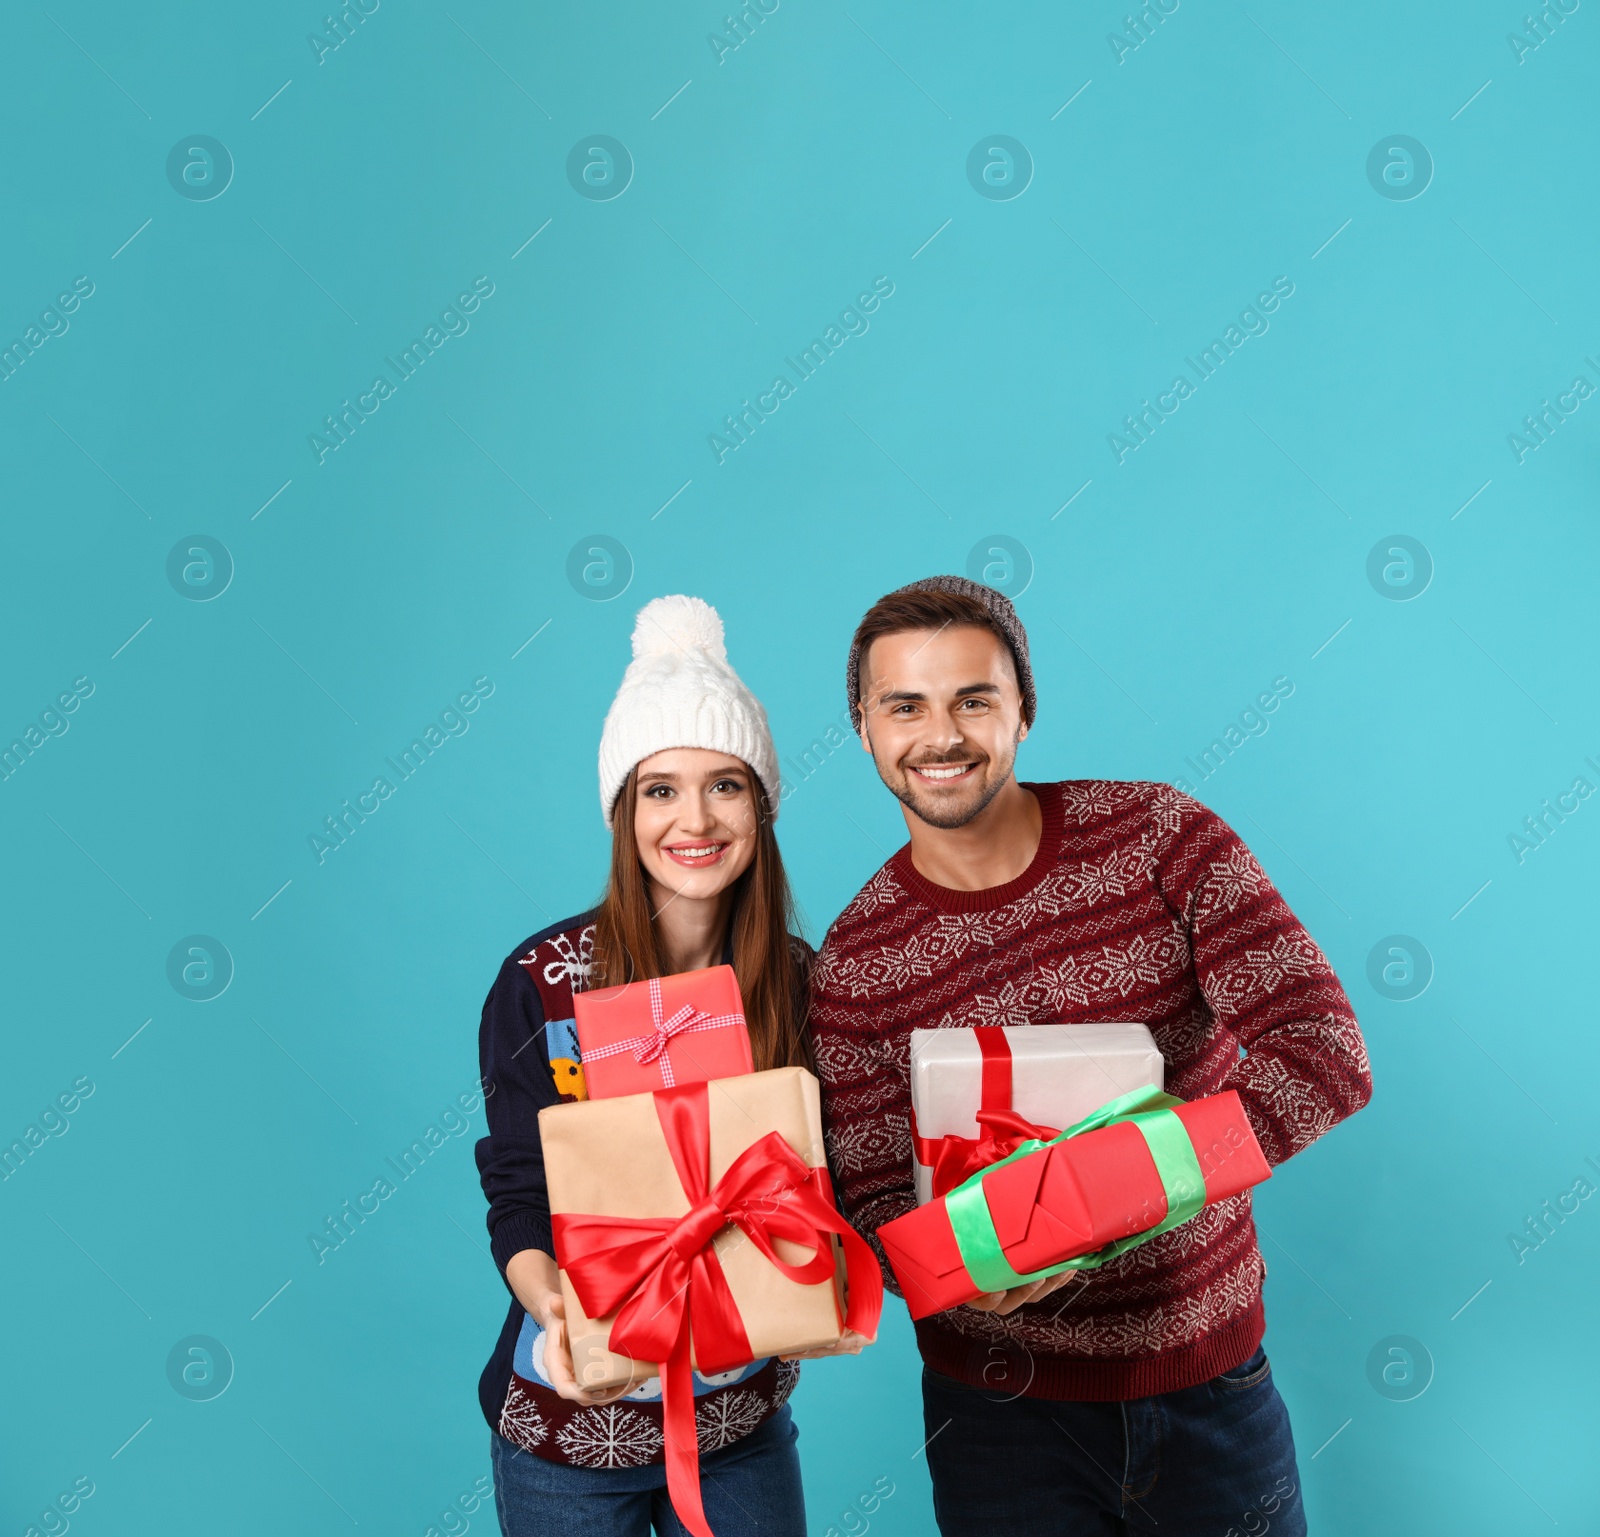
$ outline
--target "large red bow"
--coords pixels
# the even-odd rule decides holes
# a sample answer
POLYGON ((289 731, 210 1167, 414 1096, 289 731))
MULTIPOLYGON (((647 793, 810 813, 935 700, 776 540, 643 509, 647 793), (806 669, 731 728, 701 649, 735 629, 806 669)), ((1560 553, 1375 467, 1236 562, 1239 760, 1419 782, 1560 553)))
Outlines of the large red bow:
POLYGON ((680 1519, 696 1537, 711 1537, 701 1499, 690 1356, 691 1329, 696 1363, 702 1374, 748 1365, 753 1352, 711 1240, 733 1224, 786 1276, 804 1285, 831 1281, 835 1266, 830 1233, 842 1239, 848 1286, 847 1326, 869 1336, 876 1331, 882 1304, 882 1276, 874 1255, 834 1207, 825 1169, 811 1169, 775 1131, 743 1151, 713 1188, 709 1187, 709 1106, 705 1083, 654 1091, 655 1109, 691 1210, 679 1218, 631 1218, 557 1214, 553 1218, 557 1256, 588 1316, 598 1319, 616 1313, 609 1339, 613 1351, 660 1366, 668 1491, 680 1519), (813 1251, 800 1265, 783 1261, 772 1244, 781 1237, 813 1251))

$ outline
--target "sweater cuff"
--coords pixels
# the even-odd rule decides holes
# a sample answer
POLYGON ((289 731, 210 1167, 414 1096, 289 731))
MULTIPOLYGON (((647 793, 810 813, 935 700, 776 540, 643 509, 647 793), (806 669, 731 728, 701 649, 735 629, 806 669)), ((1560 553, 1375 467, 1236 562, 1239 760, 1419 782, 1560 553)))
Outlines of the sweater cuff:
POLYGON ((553 1235, 549 1218, 534 1212, 525 1210, 509 1213, 498 1222, 491 1233, 491 1253, 503 1277, 510 1257, 525 1249, 536 1249, 553 1255, 553 1235))

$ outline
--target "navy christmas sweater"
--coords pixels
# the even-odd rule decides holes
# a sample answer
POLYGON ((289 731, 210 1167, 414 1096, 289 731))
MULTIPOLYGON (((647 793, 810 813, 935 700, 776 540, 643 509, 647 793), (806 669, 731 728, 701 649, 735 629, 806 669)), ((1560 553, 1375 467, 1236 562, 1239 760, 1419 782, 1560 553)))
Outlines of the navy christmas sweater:
MULTIPOLYGON (((586 913, 552 926, 528 939, 506 958, 484 1004, 478 1041, 489 1134, 476 1144, 476 1159, 488 1207, 487 1222, 493 1257, 503 1277, 510 1258, 525 1248, 554 1252, 537 1115, 546 1106, 587 1097, 574 1023, 573 993, 587 987, 592 963, 593 913, 586 913)), ((497 1343, 479 1381, 480 1404, 489 1426, 515 1445, 544 1459, 588 1467, 632 1467, 663 1462, 660 1380, 654 1378, 607 1406, 584 1406, 562 1398, 551 1388, 544 1364, 544 1332, 513 1297, 497 1343)), ((767 1359, 735 1371, 694 1378, 698 1440, 702 1455, 716 1450, 751 1432, 786 1402, 798 1379, 799 1365, 767 1359)))

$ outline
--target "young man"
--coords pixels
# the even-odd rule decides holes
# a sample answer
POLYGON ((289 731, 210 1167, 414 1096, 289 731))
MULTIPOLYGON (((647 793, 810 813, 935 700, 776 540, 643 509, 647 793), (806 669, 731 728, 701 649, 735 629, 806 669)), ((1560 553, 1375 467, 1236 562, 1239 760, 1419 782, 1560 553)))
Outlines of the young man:
MULTIPOLYGON (((1326 960, 1237 835, 1202 804, 1161 783, 1084 780, 1024 785, 1013 777, 1014 757, 1036 714, 1025 632, 1009 601, 995 591, 958 577, 931 577, 885 596, 863 617, 850 650, 847 678, 850 711, 883 782, 901 801, 911 841, 878 871, 832 926, 814 970, 812 1022, 829 1148, 844 1209, 865 1236, 914 1207, 908 1057, 912 1028, 1132 1020, 1148 1024, 1165 1058, 1167 1089, 1184 1099, 1236 1089, 1270 1164, 1280 1164, 1368 1101, 1371 1085, 1365 1048, 1347 996, 1326 960)), ((1306 1531, 1290 1427, 1263 1350, 1262 1260, 1246 1191, 1100 1268, 1014 1288, 917 1324, 936 1519, 944 1537, 1138 1531, 1205 1537, 1261 1527, 1289 1537, 1306 1531)))

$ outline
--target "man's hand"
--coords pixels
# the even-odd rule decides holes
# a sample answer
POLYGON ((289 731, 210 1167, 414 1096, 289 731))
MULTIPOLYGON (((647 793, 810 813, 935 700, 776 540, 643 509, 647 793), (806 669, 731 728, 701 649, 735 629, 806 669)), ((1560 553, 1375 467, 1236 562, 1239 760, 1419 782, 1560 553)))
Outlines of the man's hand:
POLYGON ((577 1381, 572 1362, 558 1272, 554 1259, 542 1251, 527 1249, 515 1254, 506 1266, 506 1275, 519 1302, 545 1332, 544 1367, 553 1389, 562 1397, 585 1406, 604 1405, 623 1396, 653 1375, 636 1366, 634 1376, 623 1385, 598 1389, 586 1388, 577 1381))
POLYGON ((989 1293, 965 1305, 976 1310, 1006 1316, 1024 1304, 1037 1302, 1074 1280, 1081 1273, 1076 1269, 1064 1271, 1055 1276, 994 1293, 989 1293))

